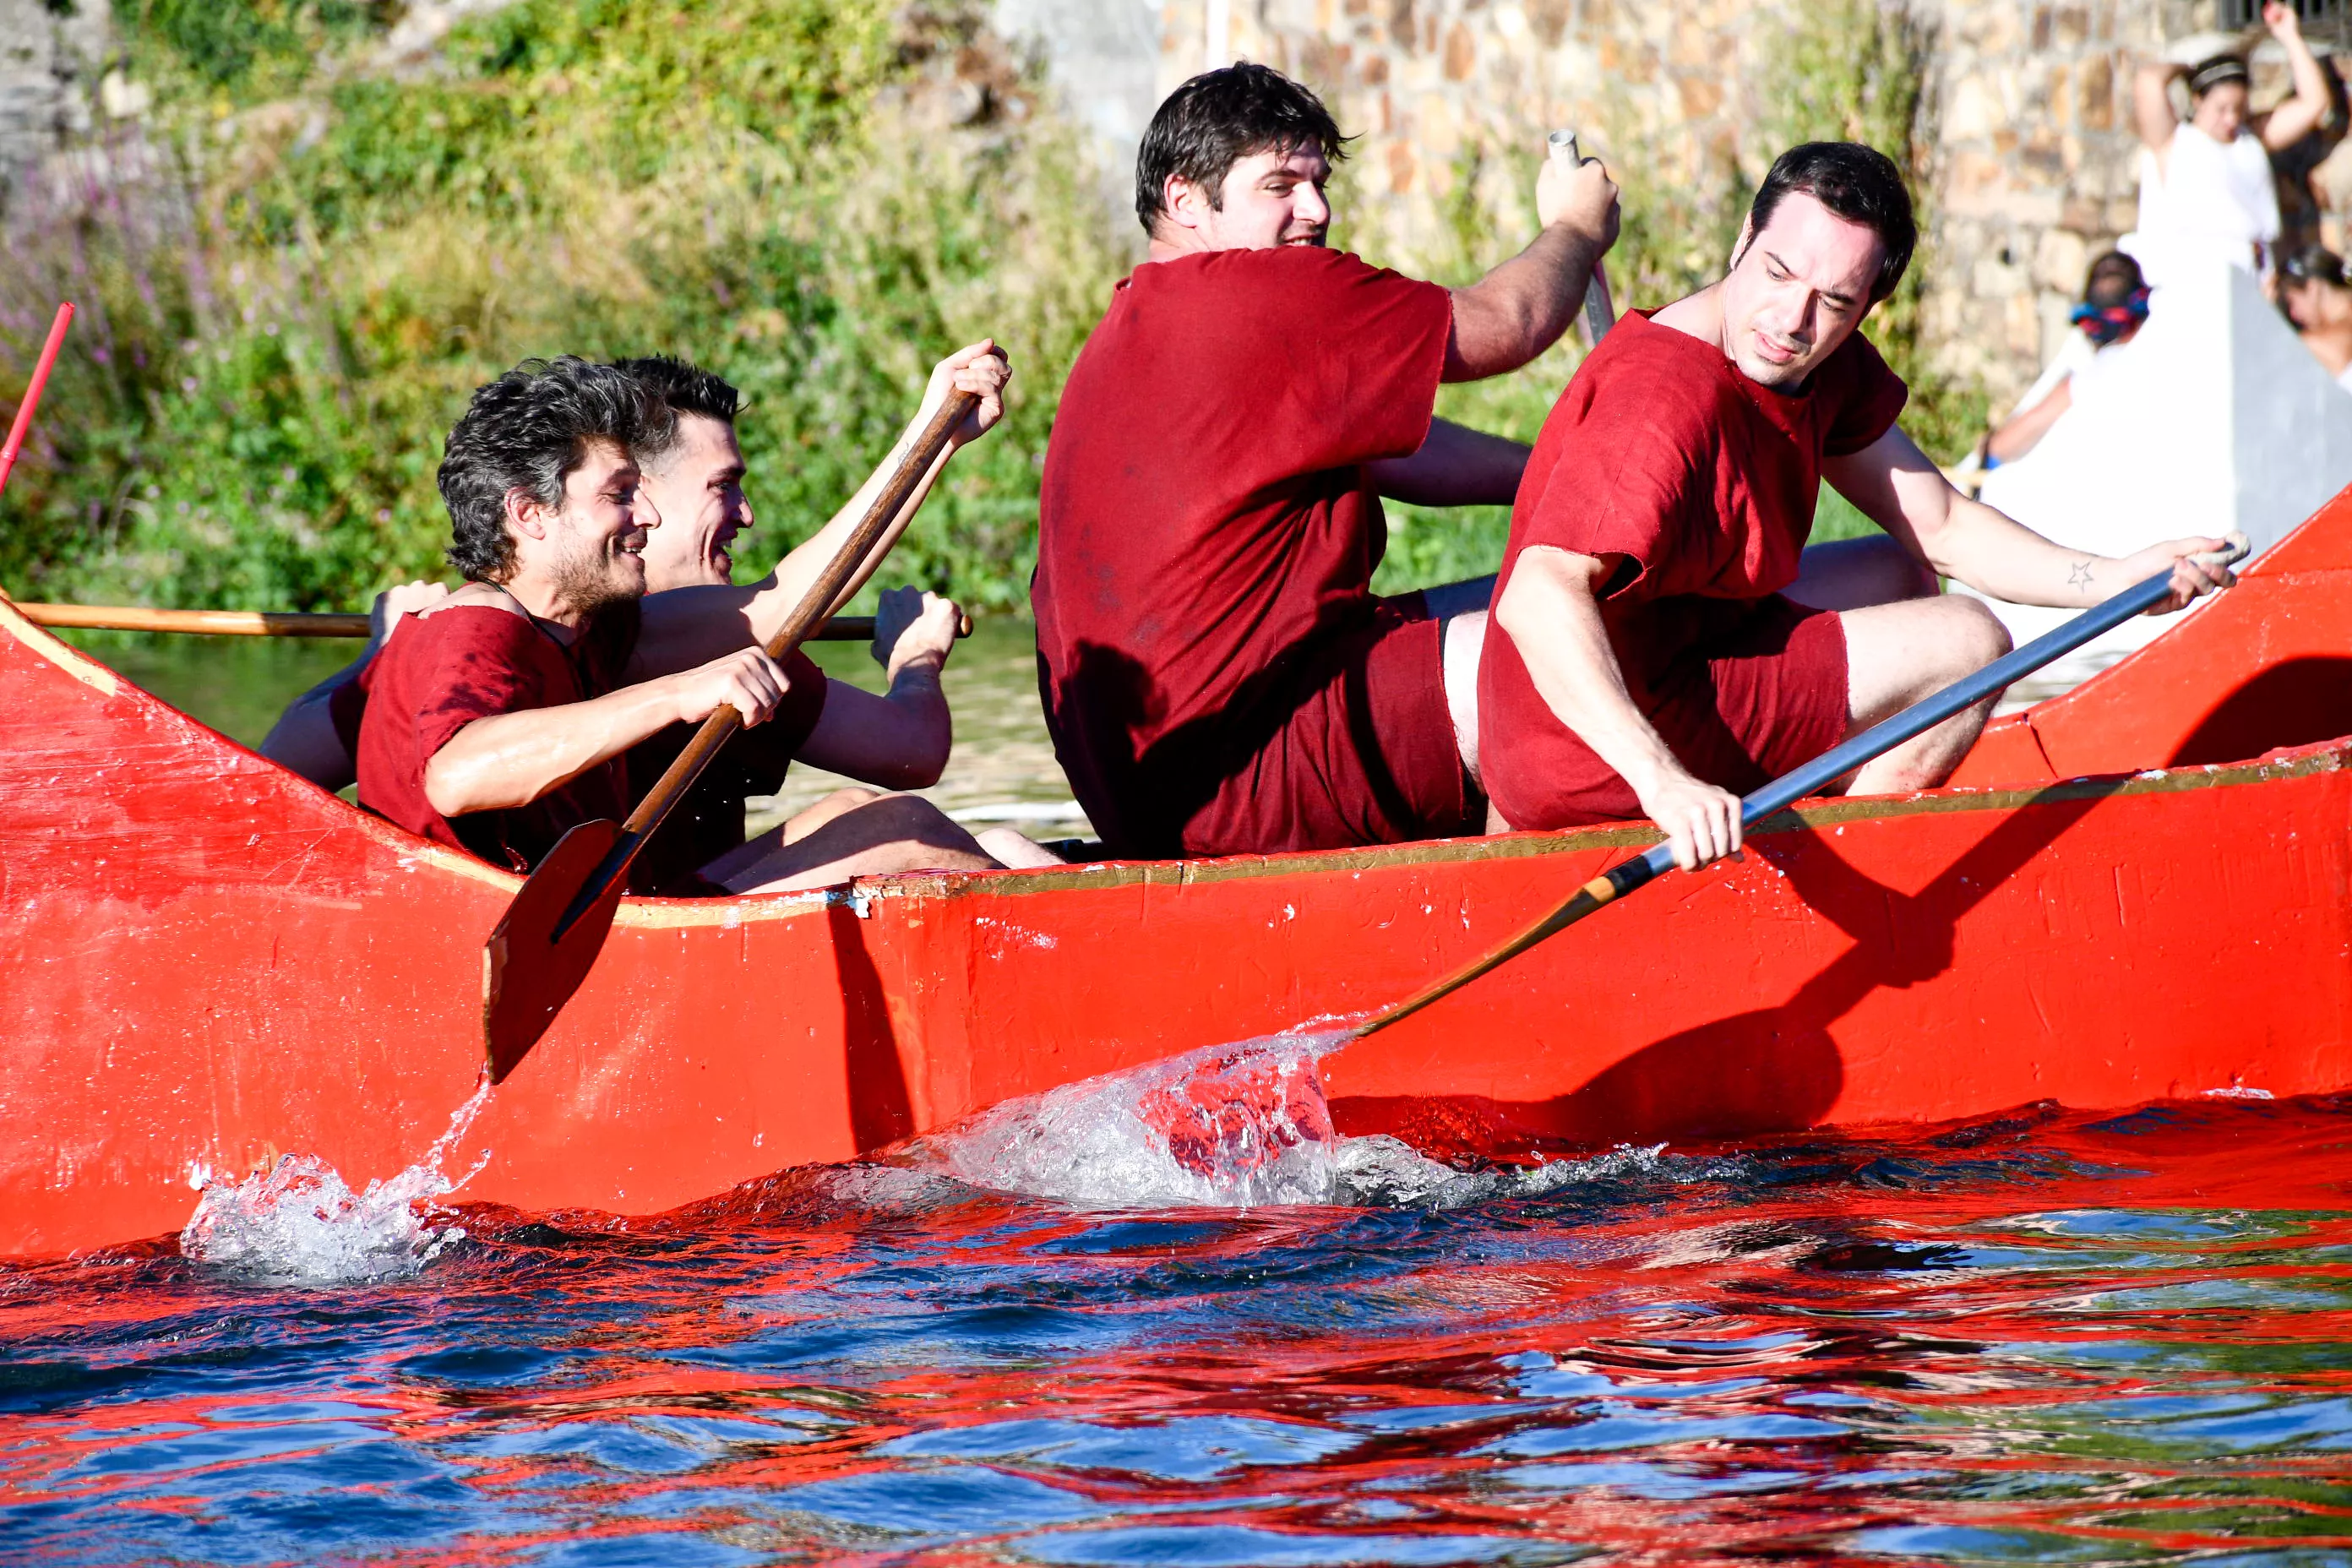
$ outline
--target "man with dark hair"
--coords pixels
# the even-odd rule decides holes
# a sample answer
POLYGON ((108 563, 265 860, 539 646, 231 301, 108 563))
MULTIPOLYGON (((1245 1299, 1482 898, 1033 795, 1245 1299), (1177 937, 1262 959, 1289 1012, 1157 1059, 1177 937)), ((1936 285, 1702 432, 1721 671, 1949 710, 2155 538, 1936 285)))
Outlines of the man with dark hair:
MULTIPOLYGON (((386 645, 362 678, 369 694, 357 752, 362 804, 412 831, 520 870, 530 868, 577 822, 625 814, 631 796, 624 753, 672 724, 696 724, 726 702, 756 729, 790 699, 793 677, 761 650, 840 545, 866 492, 761 587, 691 586, 647 599, 643 548, 658 518, 641 496, 635 450, 662 451, 677 439, 677 416, 626 371, 569 358, 526 363, 478 390, 451 434, 438 481, 453 521, 449 557, 469 582, 386 645)), ((632 876, 636 891, 740 892, 819 885, 876 871, 997 867, 972 841, 917 845, 915 866, 877 852, 908 843, 908 812, 894 800, 843 811, 796 837, 772 832, 696 870, 649 867, 632 876)), ((974 392, 982 404, 955 434, 949 450, 980 436, 1001 416, 1004 360, 985 342, 942 363, 900 448, 952 389, 974 392)), ((844 593, 854 592, 918 510, 940 466, 935 465, 844 593)))
MULTIPOLYGON (((775 795, 794 760, 897 792, 936 784, 950 754, 953 726, 940 676, 954 645, 961 610, 950 601, 910 587, 883 593, 871 651, 888 674, 887 696, 828 679, 797 650, 785 667, 790 689, 775 718, 732 738, 643 850, 656 882, 730 856, 746 842, 746 796, 775 795)), ((648 594, 733 584, 735 542, 754 521, 742 485, 748 471, 734 426, 740 394, 719 375, 667 355, 616 362, 671 409, 676 420, 667 437, 639 450, 640 493, 660 519, 643 549, 648 594)), ((854 820, 873 828, 887 822, 902 833, 901 840, 868 845, 861 871, 887 861, 918 866, 936 848, 976 846, 1008 867, 1058 865, 1058 858, 1010 827, 969 834, 925 800, 853 787, 834 792, 782 825, 784 842, 793 843, 858 807, 891 803, 854 820)), ((628 751, 632 796, 642 796, 694 737, 694 725, 673 724, 628 751)), ((790 552, 755 591, 807 566, 798 556, 826 548, 822 533, 790 552)))
MULTIPOLYGON (((1806 143, 1781 155, 1756 195, 1724 279, 1654 313, 1631 313, 1579 370, 1546 423, 1520 488, 1480 674, 1481 756, 1497 828, 1546 828, 1648 816, 1665 831, 1685 869, 1740 847, 1738 796, 2007 652, 2007 633, 1979 601, 1937 593, 1939 574, 2016 603, 2084 607, 2169 569, 2173 610, 2233 579, 2192 557, 2221 540, 2176 540, 2118 561, 2064 551, 1958 491, 1894 423, 1908 393, 1856 328, 1899 284, 1916 237, 1902 174, 1884 154, 1853 143, 1806 143), (1891 537, 1804 549, 1823 477, 1891 537)), ((1864 795, 1926 788, 1946 779, 1980 731, 1990 701, 1864 764, 1847 786, 1864 795)))
POLYGON ((1528 448, 1433 418, 1437 386, 1516 370, 1559 338, 1617 229, 1614 188, 1597 163, 1547 163, 1535 191, 1542 231, 1521 254, 1459 290, 1411 280, 1325 247, 1332 216, 1324 184, 1345 147, 1337 125, 1312 92, 1265 67, 1245 63, 1192 78, 1160 107, 1138 155, 1137 211, 1150 239, 1148 259, 1120 284, 1066 385, 1043 477, 1038 565, 1033 585, 1046 718, 1073 790, 1113 852, 1202 855, 1362 845, 1475 830, 1484 817, 1466 750, 1476 735, 1467 710, 1487 586, 1380 600, 1369 584, 1385 546, 1382 496, 1436 506, 1504 502, 1513 494, 1528 448))

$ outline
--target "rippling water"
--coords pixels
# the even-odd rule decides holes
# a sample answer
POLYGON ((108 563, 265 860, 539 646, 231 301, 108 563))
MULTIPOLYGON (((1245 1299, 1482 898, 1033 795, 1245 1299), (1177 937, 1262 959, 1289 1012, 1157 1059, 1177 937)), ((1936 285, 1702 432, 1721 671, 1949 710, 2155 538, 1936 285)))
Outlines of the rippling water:
MULTIPOLYGON (((0 1268, 0 1556, 9 1562, 731 1563, 796 1562, 1267 1564, 1759 1561, 2324 1563, 2352 1561, 2351 1102, 2196 1103, 2098 1119, 2046 1110, 1896 1137, 1557 1154, 1527 1169, 1449 1173, 1384 1140, 1331 1140, 1304 1048, 1196 1061, 1185 1075, 1076 1089, 866 1164, 788 1172, 656 1219, 509 1213, 415 1187, 402 1268, 331 1258, 299 1226, 243 1239, 165 1239, 96 1259, 0 1268), (282 1284, 296 1253, 351 1283, 282 1284), (1189 1192, 1260 1207, 1171 1206, 1189 1192)), ((365 1199, 293 1182, 306 1226, 383 1225, 365 1199)))

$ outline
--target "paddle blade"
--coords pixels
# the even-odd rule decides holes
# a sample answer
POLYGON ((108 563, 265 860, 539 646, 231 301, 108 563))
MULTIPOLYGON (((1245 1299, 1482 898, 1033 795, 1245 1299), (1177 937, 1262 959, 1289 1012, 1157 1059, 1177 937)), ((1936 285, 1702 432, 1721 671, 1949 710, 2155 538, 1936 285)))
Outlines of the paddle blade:
POLYGON ((625 877, 617 878, 558 940, 554 932, 561 919, 621 837, 623 828, 607 819, 583 823, 567 832, 525 882, 486 943, 484 1019, 486 1047, 491 1082, 500 1083, 530 1049, 593 969, 625 887, 625 877))

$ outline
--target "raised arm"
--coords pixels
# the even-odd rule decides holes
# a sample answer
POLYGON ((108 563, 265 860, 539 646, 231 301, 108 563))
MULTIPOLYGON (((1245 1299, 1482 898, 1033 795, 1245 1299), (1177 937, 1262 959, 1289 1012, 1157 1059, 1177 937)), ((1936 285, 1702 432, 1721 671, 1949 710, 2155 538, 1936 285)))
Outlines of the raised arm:
POLYGON ((1521 552, 1494 610, 1495 620, 1517 647, 1539 694, 1555 715, 1632 787, 1643 808, 1670 837, 1677 863, 1685 870, 1738 850, 1742 840, 1738 798, 1690 774, 1635 705, 1627 688, 1601 615, 1598 597, 1625 557, 1586 555, 1549 546, 1530 546, 1521 552))
POLYGON ((2135 75, 2133 95, 2134 126, 2142 143, 2156 153, 2161 168, 2179 121, 2168 92, 2171 82, 2186 74, 2185 68, 2166 61, 2143 62, 2135 75))
POLYGON ((2274 1, 2263 6, 2263 21, 2281 45, 2288 59, 2294 92, 2292 98, 2277 106, 2265 117, 2260 134, 2264 146, 2273 152, 2284 151, 2323 123, 2332 103, 2324 72, 2302 35, 2295 8, 2274 1))
POLYGON ((978 407, 963 421, 836 597, 828 613, 836 612, 864 585, 919 510, 952 454, 992 427, 1003 418, 1003 391, 1010 376, 1009 361, 992 341, 984 341, 955 353, 934 369, 921 405, 893 447, 863 485, 824 526, 785 556, 765 580, 747 587, 700 587, 672 590, 644 600, 644 625, 628 674, 632 680, 689 668, 731 648, 761 644, 773 636, 846 541, 939 406, 955 391, 969 391, 981 399, 978 407))
POLYGON ((1476 283, 1452 292, 1454 317, 1442 379, 1448 382, 1477 380, 1517 370, 1552 345, 1572 322, 1593 270, 1617 237, 1620 218, 1615 186, 1598 160, 1587 159, 1580 165, 1547 158, 1538 180, 1537 194, 1541 232, 1525 250, 1494 268, 1476 283))
POLYGON ((2193 560, 2195 553, 2223 548, 2221 539, 2192 538, 2165 542, 2122 559, 2063 549, 1993 509, 1960 493, 1899 428, 1893 428, 1861 453, 1824 460, 1823 475, 1835 489, 1935 572, 2012 604, 2087 608, 2168 568, 2174 576, 2173 594, 2150 613, 2162 614, 2180 609, 2196 597, 2235 583, 2227 569, 2193 560))
POLYGON ((1465 427, 1442 419, 1434 419, 1421 448, 1407 458, 1377 460, 1365 466, 1374 489, 1385 498, 1426 506, 1507 505, 1514 500, 1531 449, 1524 444, 1465 427))

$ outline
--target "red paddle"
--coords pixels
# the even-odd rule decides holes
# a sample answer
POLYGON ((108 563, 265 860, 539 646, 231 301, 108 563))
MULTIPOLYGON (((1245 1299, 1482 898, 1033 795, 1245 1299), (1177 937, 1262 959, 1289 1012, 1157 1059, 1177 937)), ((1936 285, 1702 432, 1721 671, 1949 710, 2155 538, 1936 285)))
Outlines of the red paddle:
POLYGON ((70 301, 60 305, 5 442, 0 448, 0 490, 4 490, 8 478, 22 447, 46 384, 60 351, 68 329, 76 310, 70 301))

